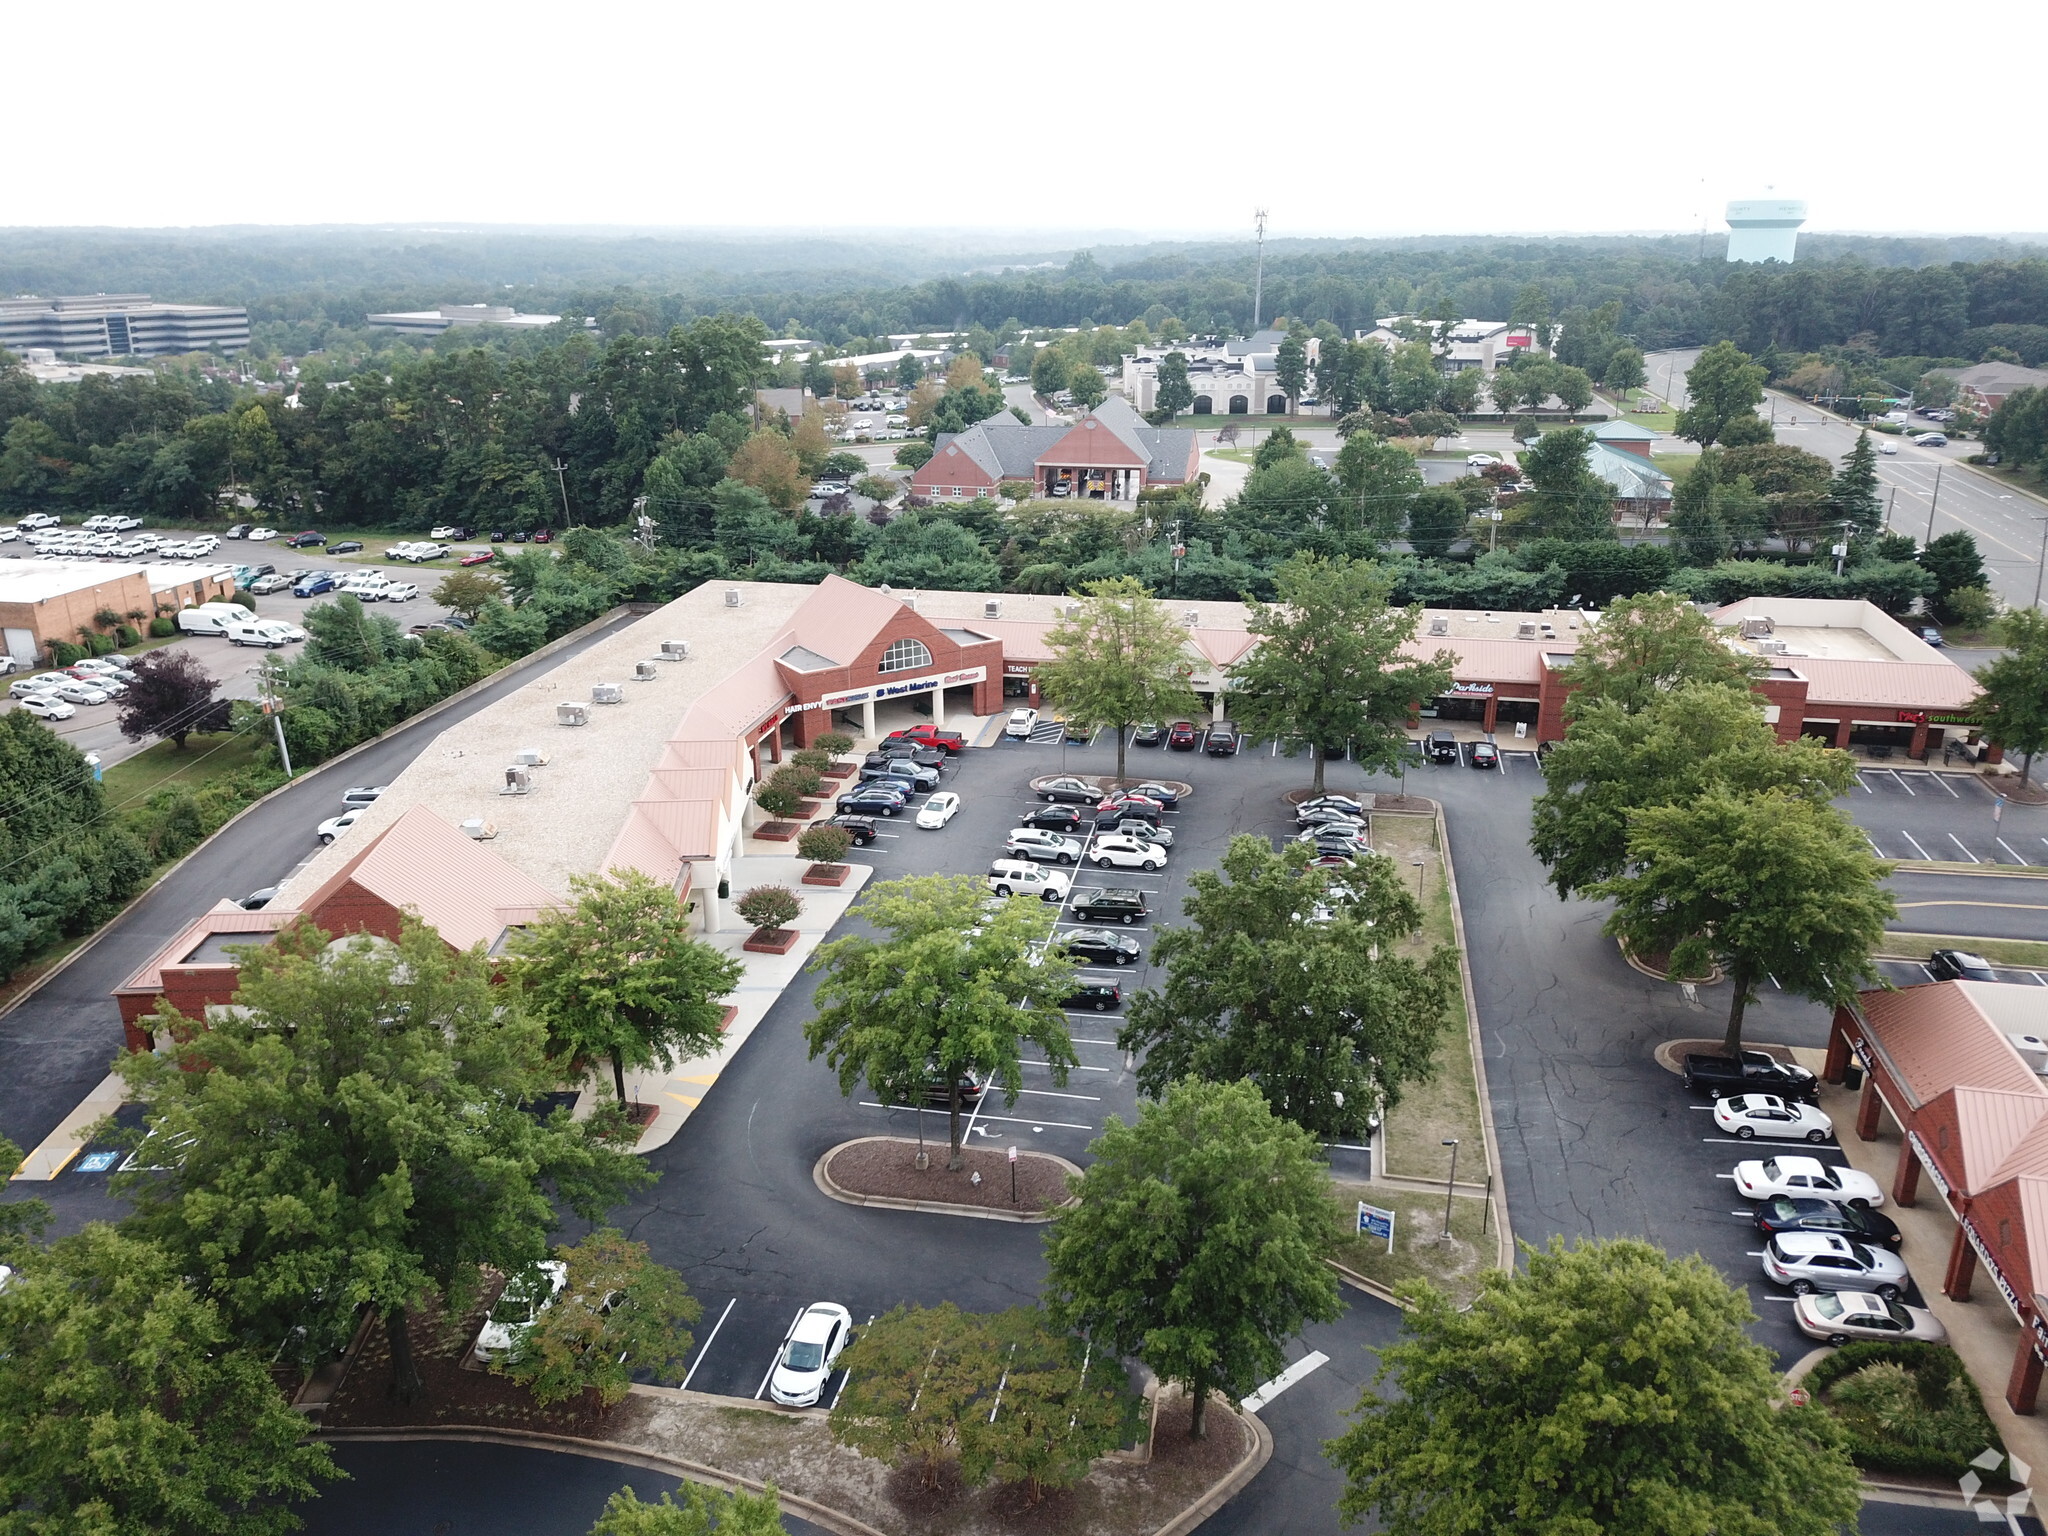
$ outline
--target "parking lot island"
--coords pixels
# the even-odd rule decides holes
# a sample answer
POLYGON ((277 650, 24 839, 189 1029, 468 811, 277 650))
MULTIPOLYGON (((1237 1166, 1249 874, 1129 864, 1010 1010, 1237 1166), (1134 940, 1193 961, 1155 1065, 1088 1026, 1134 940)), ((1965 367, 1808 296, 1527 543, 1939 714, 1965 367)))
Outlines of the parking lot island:
POLYGON ((813 1179, 827 1197, 850 1204, 993 1219, 1033 1222, 1050 1220, 1055 1210, 1072 1202, 1068 1182, 1083 1172, 1076 1164, 1052 1154, 1012 1149, 962 1148, 963 1167, 948 1171, 944 1157, 926 1157, 926 1167, 918 1167, 917 1156, 931 1145, 912 1138, 878 1135, 839 1143, 816 1162, 813 1179))

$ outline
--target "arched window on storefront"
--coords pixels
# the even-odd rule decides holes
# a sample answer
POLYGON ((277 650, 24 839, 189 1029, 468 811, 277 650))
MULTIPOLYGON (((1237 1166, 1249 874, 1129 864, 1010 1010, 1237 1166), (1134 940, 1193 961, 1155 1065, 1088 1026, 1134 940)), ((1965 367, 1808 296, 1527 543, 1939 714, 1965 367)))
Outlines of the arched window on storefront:
POLYGON ((918 639, 904 638, 892 642, 885 651, 878 666, 878 671, 883 674, 928 668, 932 665, 932 656, 928 648, 918 639))

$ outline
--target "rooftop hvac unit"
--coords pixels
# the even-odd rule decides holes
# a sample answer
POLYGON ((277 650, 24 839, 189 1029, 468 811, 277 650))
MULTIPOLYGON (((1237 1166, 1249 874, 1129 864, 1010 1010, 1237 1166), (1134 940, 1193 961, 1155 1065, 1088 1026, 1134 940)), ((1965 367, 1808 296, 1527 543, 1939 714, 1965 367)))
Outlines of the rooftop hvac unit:
POLYGON ((1489 611, 1484 614, 1484 621, 1489 624, 1496 624, 1500 622, 1498 615, 1493 612, 1489 611))
POLYGON ((514 763, 519 766, 531 768, 546 765, 549 760, 548 754, 540 748, 530 747, 521 750, 515 754, 514 763))
POLYGON ((2008 1039, 2031 1070, 2038 1074, 2048 1075, 2048 1040, 2036 1035, 2016 1032, 2008 1034, 2008 1039))
POLYGON ((581 702, 563 702, 557 704, 557 720, 559 725, 579 727, 587 725, 589 720, 589 706, 581 702))
POLYGON ((1745 639, 1754 639, 1772 635, 1774 628, 1774 622, 1770 617, 1760 616, 1742 619, 1740 627, 1740 636, 1745 639))
POLYGON ((480 817, 468 819, 461 823, 461 830, 465 836, 478 841, 494 839, 498 832, 494 824, 488 822, 480 817))
POLYGON ((635 680, 652 680, 658 673, 658 664, 653 660, 642 660, 635 663, 633 676, 635 680))
POLYGON ((1428 634, 1435 636, 1448 635, 1450 628, 1449 618, 1444 615, 1430 618, 1428 634))
POLYGON ((984 609, 984 617, 990 619, 999 618, 1001 613, 1001 601, 994 599, 985 600, 984 609))
POLYGON ((615 683, 605 683, 601 682, 592 684, 592 704, 623 704, 624 692, 622 685, 615 683))
POLYGON ((1554 637, 1556 632, 1554 626, 1551 622, 1545 621, 1539 624, 1541 634, 1545 637, 1554 637))
POLYGON ((525 795, 531 792, 533 785, 532 775, 525 767, 515 765, 505 770, 505 783, 501 793, 511 795, 525 795))
POLYGON ((738 588, 734 587, 725 589, 724 602, 727 608, 738 608, 743 604, 742 591, 738 588))
POLYGON ((659 659, 672 661, 686 659, 690 656, 690 643, 685 640, 668 640, 661 643, 659 659))
POLYGON ((1200 616, 1198 611, 1190 609, 1183 612, 1182 619, 1184 624, 1188 627, 1194 627, 1198 625, 1200 616))
POLYGON ((1519 621, 1517 628, 1518 638, 1527 639, 1537 637, 1537 627, 1535 621, 1519 621))
POLYGON ((1773 639, 1758 639, 1756 649, 1760 654, 1781 656, 1789 654, 1789 644, 1785 641, 1773 639))

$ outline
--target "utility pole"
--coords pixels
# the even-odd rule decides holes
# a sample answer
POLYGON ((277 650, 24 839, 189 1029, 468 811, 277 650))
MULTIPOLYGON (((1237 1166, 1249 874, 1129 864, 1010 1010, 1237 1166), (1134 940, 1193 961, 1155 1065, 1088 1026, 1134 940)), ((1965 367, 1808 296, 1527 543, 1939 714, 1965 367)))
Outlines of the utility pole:
POLYGON ((1834 547, 1835 560, 1835 575, 1839 578, 1843 573, 1850 538, 1855 529, 1855 523, 1845 520, 1840 525, 1842 532, 1841 542, 1834 547))
POLYGON ((1263 207, 1255 210, 1257 249, 1257 263, 1255 281, 1254 310, 1251 331, 1256 334, 1260 326, 1262 306, 1263 258, 1263 241, 1268 213, 1263 207))
POLYGON ((573 523, 566 494, 566 487, 564 473, 566 465, 564 461, 558 459, 552 464, 558 478, 558 486, 564 511, 565 525, 569 525, 573 523))
POLYGON ((272 720, 280 761, 289 781, 294 775, 282 726, 282 711, 274 689, 275 677, 268 661, 250 670, 257 679, 263 691, 263 710, 272 720))
POLYGON ((1926 538, 1922 543, 1932 543, 1935 514, 1943 465, 1938 462, 1930 499, 1930 504, 1926 538))
POLYGON ((1888 532, 1890 519, 1898 488, 1895 484, 1890 489, 1886 504, 1881 531, 1888 532))
POLYGON ((2032 605, 2038 609, 2041 604, 2043 586, 2042 579, 2044 569, 2048 569, 2048 516, 2038 516, 2034 519, 2043 523, 2043 540, 2041 554, 2037 562, 2037 576, 2032 605))

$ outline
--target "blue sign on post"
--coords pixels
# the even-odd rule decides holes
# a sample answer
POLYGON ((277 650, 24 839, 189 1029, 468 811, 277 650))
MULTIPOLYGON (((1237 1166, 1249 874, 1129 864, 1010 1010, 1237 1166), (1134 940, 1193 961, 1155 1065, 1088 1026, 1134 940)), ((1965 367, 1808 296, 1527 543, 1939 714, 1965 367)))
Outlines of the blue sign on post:
POLYGON ((1371 1206, 1361 1201, 1358 1205, 1357 1228, 1360 1235, 1386 1239, 1389 1253, 1393 1252, 1393 1239, 1396 1211, 1371 1206))

